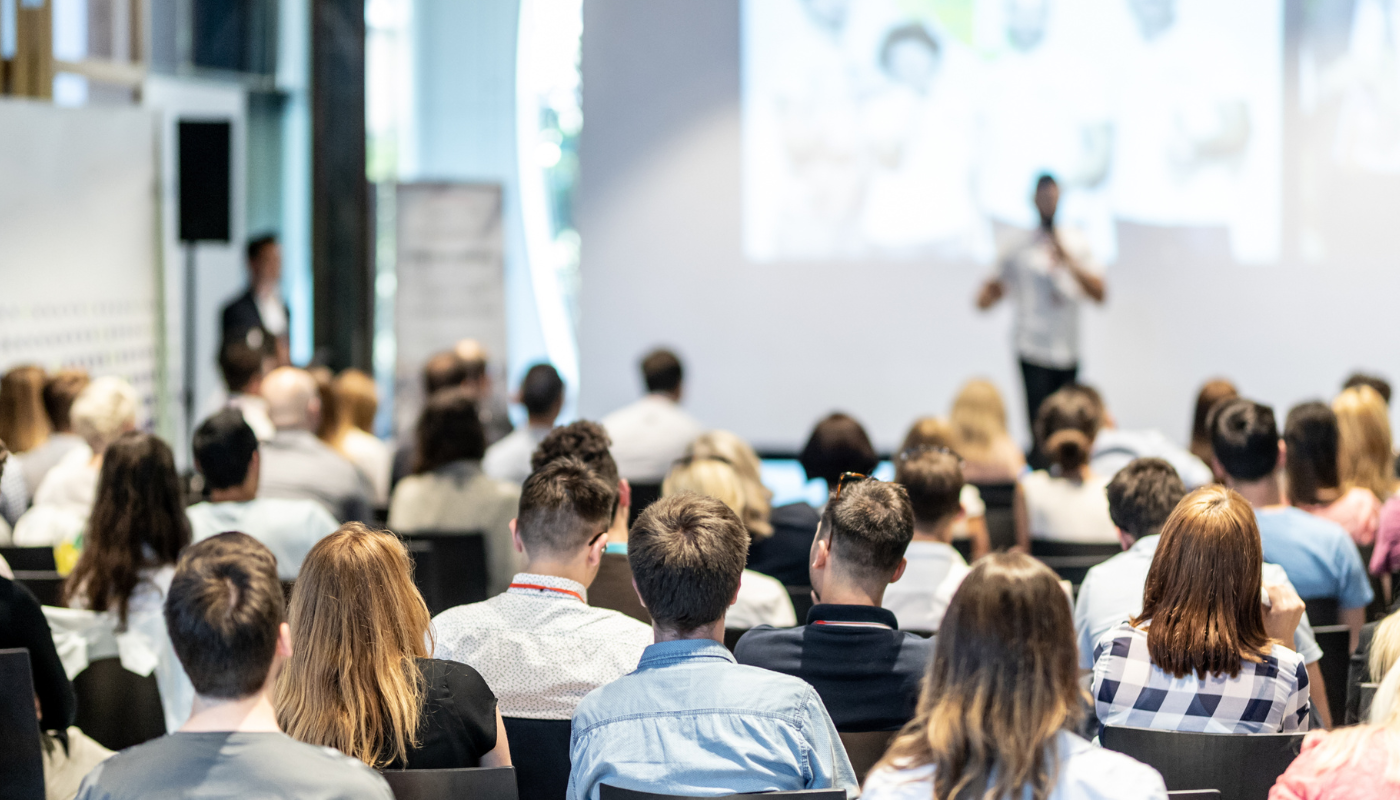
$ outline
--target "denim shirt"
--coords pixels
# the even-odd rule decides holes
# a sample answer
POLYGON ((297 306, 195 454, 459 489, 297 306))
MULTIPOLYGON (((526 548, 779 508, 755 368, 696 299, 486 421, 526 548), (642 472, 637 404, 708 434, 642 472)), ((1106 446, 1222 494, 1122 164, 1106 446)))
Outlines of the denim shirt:
POLYGON ((856 777, 836 731, 815 689, 800 679, 736 663, 729 651, 716 641, 705 639, 656 643, 646 648, 636 671, 587 694, 573 716, 568 800, 598 800, 600 783, 641 791, 692 796, 831 788, 845 789, 851 798, 860 793, 856 777))

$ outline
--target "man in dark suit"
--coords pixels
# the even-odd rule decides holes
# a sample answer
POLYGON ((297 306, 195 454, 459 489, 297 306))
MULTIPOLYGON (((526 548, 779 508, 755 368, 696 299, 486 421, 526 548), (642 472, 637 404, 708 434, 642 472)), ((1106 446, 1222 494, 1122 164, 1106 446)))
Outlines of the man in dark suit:
POLYGON ((222 315, 223 341, 242 340, 249 336, 250 331, 259 330, 271 335, 277 344, 278 363, 289 364, 289 311, 280 294, 282 259, 280 247, 275 235, 268 234, 254 238, 247 244, 247 262, 249 273, 249 289, 223 308, 222 315))

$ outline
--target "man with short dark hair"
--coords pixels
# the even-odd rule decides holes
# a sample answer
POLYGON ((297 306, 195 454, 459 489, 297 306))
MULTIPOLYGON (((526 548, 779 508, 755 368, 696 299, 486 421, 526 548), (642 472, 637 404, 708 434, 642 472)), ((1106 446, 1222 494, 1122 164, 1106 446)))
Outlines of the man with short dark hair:
POLYGON ((591 692, 579 705, 573 717, 568 800, 598 800, 601 785, 683 796, 838 788, 852 796, 860 791, 849 761, 819 695, 810 685, 790 676, 738 664, 722 643, 726 611, 736 600, 750 536, 738 516, 718 499, 682 492, 658 501, 641 514, 631 532, 629 554, 639 595, 651 613, 656 643, 647 648, 636 671, 591 692))
POLYGON ((195 466, 203 477, 209 500, 188 507, 186 513, 191 525, 192 541, 198 542, 225 531, 241 531, 262 542, 277 558, 280 579, 294 581, 304 559, 316 542, 335 531, 340 523, 320 504, 308 499, 258 497, 261 461, 257 437, 238 410, 229 408, 219 412, 204 421, 195 432, 192 447, 195 466))
POLYGON ((228 392, 227 406, 239 410, 260 441, 268 441, 275 437, 276 429, 269 416, 267 402, 261 395, 262 382, 266 373, 276 367, 276 356, 262 330, 258 328, 249 331, 245 339, 226 341, 220 349, 219 364, 228 392))
POLYGON ((680 407, 683 394, 683 369, 679 358, 670 350, 658 349, 646 355, 640 364, 647 393, 643 398, 606 416, 602 422, 612 442, 612 451, 621 476, 634 483, 659 484, 675 460, 683 456, 688 445, 703 432, 703 426, 680 407))
POLYGON ((565 386, 557 371, 550 364, 537 364, 530 367, 520 385, 519 398, 527 413, 527 424, 518 428, 489 447, 483 459, 483 471, 496 479, 521 484, 531 472, 531 455, 543 439, 554 427, 564 403, 565 386))
POLYGON ((900 484, 868 480, 841 485, 828 502, 811 548, 810 579, 816 601, 802 627, 779 629, 761 625, 741 637, 734 651, 736 661, 800 678, 815 687, 838 731, 899 730, 914 714, 921 680, 932 652, 932 640, 900 629, 896 614, 880 606, 887 588, 902 577, 906 564, 904 555, 914 532, 914 517, 907 491, 900 484))
POLYGON ((224 307, 222 313, 222 341, 244 340, 251 330, 258 329, 271 336, 278 364, 289 364, 289 327, 290 312, 281 295, 282 252, 276 236, 271 233, 252 238, 247 244, 246 251, 249 285, 247 291, 224 307))
POLYGON ((961 500, 964 479, 959 458, 952 453, 921 447, 912 452, 901 453, 896 459, 895 481, 907 491, 913 515, 913 536, 906 553, 907 566, 901 580, 890 585, 883 598, 882 606, 893 612, 902 629, 933 632, 938 630, 952 596, 970 570, 966 560, 952 545, 953 528, 964 516, 961 500))
POLYGON ((281 733, 271 695, 278 673, 292 652, 291 634, 284 618, 285 603, 273 555, 257 541, 241 533, 225 533, 189 547, 181 557, 165 601, 165 619, 173 647, 196 691, 192 715, 179 731, 118 753, 91 771, 76 796, 82 800, 210 797, 309 798, 313 800, 392 799, 392 793, 382 777, 362 762, 332 750, 299 742, 281 733))
POLYGON ((510 524, 513 546, 527 558, 523 571, 514 575, 507 591, 487 600, 450 609, 435 617, 436 657, 466 663, 482 674, 497 696, 501 713, 504 717, 567 720, 585 693, 632 671, 651 637, 648 627, 617 612, 590 606, 588 591, 599 569, 616 498, 616 484, 605 480, 577 458, 566 456, 543 464, 527 478, 521 490, 518 515, 510 524))

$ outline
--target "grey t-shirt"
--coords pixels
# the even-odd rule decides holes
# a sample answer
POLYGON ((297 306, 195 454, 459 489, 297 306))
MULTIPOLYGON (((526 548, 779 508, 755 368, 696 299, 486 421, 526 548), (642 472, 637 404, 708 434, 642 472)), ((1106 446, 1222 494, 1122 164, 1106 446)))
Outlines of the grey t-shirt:
POLYGON ((278 798, 314 800, 347 800, 364 798, 394 800, 384 778, 368 766, 333 749, 302 743, 278 732, 176 732, 117 753, 86 776, 77 795, 77 800, 118 800, 126 798, 239 798, 278 798))

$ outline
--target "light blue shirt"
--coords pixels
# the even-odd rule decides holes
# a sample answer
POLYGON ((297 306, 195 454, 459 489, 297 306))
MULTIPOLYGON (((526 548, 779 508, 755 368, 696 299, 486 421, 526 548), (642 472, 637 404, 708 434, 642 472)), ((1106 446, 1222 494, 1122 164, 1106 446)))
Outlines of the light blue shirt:
POLYGON ((647 647, 635 672, 588 693, 573 715, 568 800, 598 800, 601 783, 653 793, 694 796, 833 788, 845 789, 850 797, 859 793, 859 784, 834 726, 816 691, 801 679, 739 664, 722 644, 708 639, 661 642, 647 647))
POLYGON ((192 542, 198 542, 223 532, 238 531, 253 537, 269 548, 277 559, 279 579, 286 581, 295 580, 302 564, 310 549, 321 539, 338 529, 340 523, 317 501, 301 499, 259 498, 245 502, 202 502, 185 509, 192 531, 192 542))
MULTIPOLYGON (((1074 623, 1079 652, 1080 667, 1087 670, 1094 668, 1094 649, 1100 638, 1124 621, 1141 613, 1146 579, 1160 539, 1159 534, 1141 538, 1129 549, 1090 569, 1081 585, 1074 609, 1074 623)), ((1306 612, 1300 621, 1294 637, 1294 647, 1308 665, 1318 661, 1323 652, 1317 644, 1306 612)), ((1284 569, 1274 563, 1264 563, 1262 577, 1265 584, 1289 584, 1289 578, 1284 569)))
POLYGON ((1189 451, 1181 447, 1156 430, 1125 430, 1112 428, 1099 431, 1094 440, 1090 467, 1095 474, 1111 478, 1135 458, 1156 457, 1167 461, 1176 471, 1189 491, 1214 482, 1214 476, 1209 466, 1189 451))
POLYGON ((1374 596, 1356 545, 1344 528, 1335 523, 1294 507, 1282 507, 1256 511, 1265 560, 1281 565, 1303 599, 1336 598, 1341 609, 1361 608, 1369 604, 1374 596))

